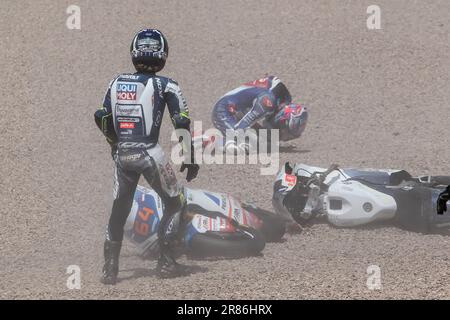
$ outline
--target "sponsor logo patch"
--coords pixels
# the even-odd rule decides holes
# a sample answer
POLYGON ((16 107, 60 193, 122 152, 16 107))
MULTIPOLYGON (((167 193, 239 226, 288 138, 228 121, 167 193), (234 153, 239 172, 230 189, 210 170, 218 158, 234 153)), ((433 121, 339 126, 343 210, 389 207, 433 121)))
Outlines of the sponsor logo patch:
POLYGON ((120 76, 121 79, 125 79, 138 80, 139 78, 139 76, 133 75, 124 74, 120 76))
POLYGON ((138 148, 147 149, 153 147, 154 145, 153 143, 149 143, 137 142, 119 142, 118 146, 122 148, 138 148))
POLYGON ((141 106, 139 105, 121 105, 117 104, 116 107, 116 116, 128 117, 133 116, 142 116, 141 110, 141 106))
POLYGON ((158 94, 161 99, 163 99, 163 92, 161 80, 160 78, 156 78, 156 83, 158 91, 158 94))
POLYGON ((118 83, 117 86, 117 99, 120 100, 136 100, 137 85, 136 84, 124 83, 118 83))
POLYGON ((118 158, 122 161, 135 161, 140 159, 143 155, 139 153, 137 154, 133 154, 129 155, 121 156, 118 158))
POLYGON ((135 127, 135 123, 125 122, 121 122, 120 125, 120 129, 134 129, 135 127))
POLYGON ((140 122, 140 119, 138 118, 118 118, 117 121, 120 122, 136 122, 134 123, 140 122))

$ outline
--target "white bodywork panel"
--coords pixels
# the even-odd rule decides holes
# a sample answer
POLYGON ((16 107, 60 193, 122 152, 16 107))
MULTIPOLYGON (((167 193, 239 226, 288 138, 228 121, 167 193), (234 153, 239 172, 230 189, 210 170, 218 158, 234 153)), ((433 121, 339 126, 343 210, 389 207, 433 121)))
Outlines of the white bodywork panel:
MULTIPOLYGON (((330 223, 337 226, 344 227, 348 227, 366 224, 373 221, 390 219, 394 217, 397 209, 396 203, 393 197, 368 187, 360 182, 351 180, 345 181, 351 177, 346 175, 345 169, 332 171, 323 182, 329 186, 328 192, 321 196, 322 201, 319 205, 330 223)), ((308 177, 315 172, 324 172, 328 169, 302 164, 296 164, 293 169, 293 172, 298 175, 308 177)), ((365 171, 384 172, 389 174, 399 170, 393 170, 361 169, 361 171, 365 171)))
POLYGON ((357 181, 344 181, 338 180, 330 185, 329 189, 323 199, 323 209, 327 216, 329 222, 337 226, 349 227, 368 223, 377 220, 383 220, 393 218, 397 209, 396 203, 393 197, 370 188, 357 181))

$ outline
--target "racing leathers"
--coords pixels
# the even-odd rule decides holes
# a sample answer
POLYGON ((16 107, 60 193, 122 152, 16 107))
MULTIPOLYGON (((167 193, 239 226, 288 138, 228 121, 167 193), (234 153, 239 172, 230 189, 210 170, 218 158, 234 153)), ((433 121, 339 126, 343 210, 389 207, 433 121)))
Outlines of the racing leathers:
MULTIPOLYGON (((226 130, 234 130, 243 129, 244 131, 249 128, 260 129, 259 121, 274 115, 278 108, 282 100, 272 92, 273 88, 280 84, 280 80, 276 77, 271 76, 246 83, 227 93, 218 100, 213 109, 212 116, 212 121, 214 125, 222 134, 226 138, 226 134, 226 130)), ((290 95, 288 100, 283 103, 290 102, 290 95)), ((226 144, 226 139, 224 139, 224 143, 226 144)))
MULTIPOLYGON (((149 184, 160 196, 164 204, 164 214, 158 230, 159 245, 162 252, 170 252, 170 246, 175 237, 174 229, 171 224, 172 216, 183 208, 185 202, 181 187, 178 182, 170 164, 167 160, 162 149, 158 143, 158 139, 164 111, 167 105, 173 123, 176 129, 190 129, 189 113, 185 99, 177 83, 169 78, 147 73, 137 73, 133 74, 121 74, 111 82, 104 98, 103 108, 97 111, 95 115, 96 122, 113 148, 113 157, 115 164, 114 200, 111 214, 107 228, 107 241, 114 243, 120 243, 123 238, 123 229, 132 205, 133 198, 141 173, 149 184)), ((188 180, 196 176, 198 169, 193 160, 193 151, 190 159, 184 159, 189 163, 181 165, 188 168, 188 180)), ((192 141, 182 141, 185 152, 190 145, 192 141)))

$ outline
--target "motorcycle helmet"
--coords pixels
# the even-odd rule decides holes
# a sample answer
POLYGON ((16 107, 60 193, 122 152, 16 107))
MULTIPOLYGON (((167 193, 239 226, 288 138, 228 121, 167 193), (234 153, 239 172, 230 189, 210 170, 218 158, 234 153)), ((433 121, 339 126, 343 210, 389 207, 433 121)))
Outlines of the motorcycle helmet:
POLYGON ((307 109, 299 104, 291 103, 281 107, 274 117, 273 120, 274 127, 280 129, 281 138, 286 135, 285 139, 299 137, 303 132, 306 126, 308 115, 307 109))
POLYGON ((130 52, 133 64, 138 72, 150 72, 154 73, 163 69, 169 52, 168 42, 162 33, 156 29, 143 29, 135 35, 131 43, 130 52))

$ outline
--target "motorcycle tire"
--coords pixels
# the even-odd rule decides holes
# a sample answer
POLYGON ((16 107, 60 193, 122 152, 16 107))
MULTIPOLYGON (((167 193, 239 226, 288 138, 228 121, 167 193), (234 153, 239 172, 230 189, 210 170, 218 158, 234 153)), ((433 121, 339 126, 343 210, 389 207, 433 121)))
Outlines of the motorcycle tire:
POLYGON ((194 235, 190 243, 188 254, 191 256, 200 257, 209 257, 213 256, 218 257, 236 257, 254 256, 259 255, 265 246, 265 239, 259 230, 252 229, 247 229, 248 234, 241 232, 238 234, 231 233, 231 234, 212 232, 201 233, 194 235))

